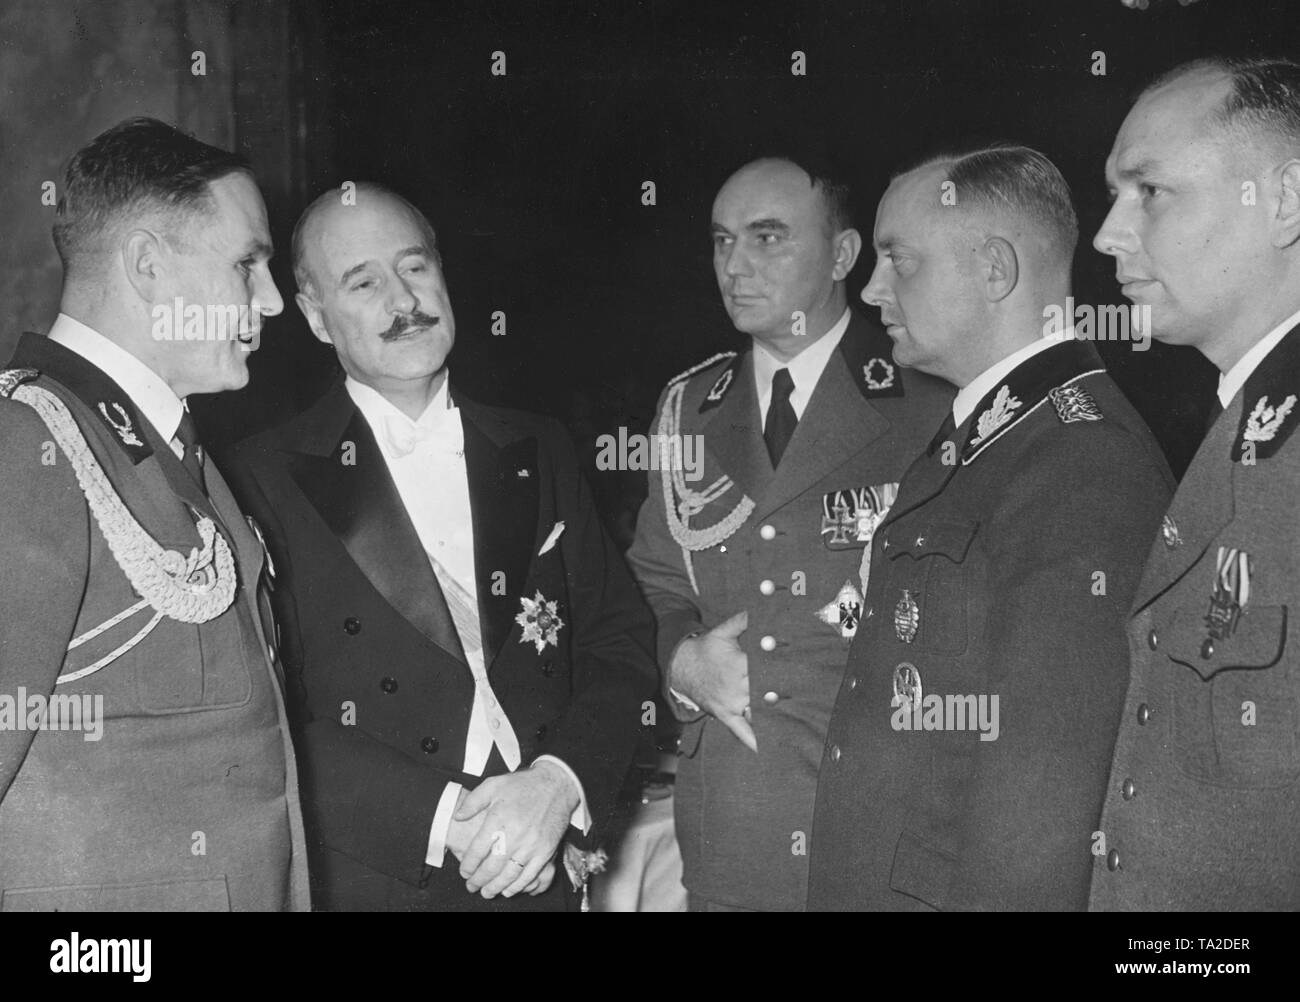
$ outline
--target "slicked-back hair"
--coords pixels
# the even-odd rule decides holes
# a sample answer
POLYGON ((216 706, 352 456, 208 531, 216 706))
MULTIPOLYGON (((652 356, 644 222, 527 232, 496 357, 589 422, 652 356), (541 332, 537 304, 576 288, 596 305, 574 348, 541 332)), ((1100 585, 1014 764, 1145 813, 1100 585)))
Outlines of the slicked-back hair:
POLYGON ((1024 145, 999 144, 971 150, 928 157, 915 166, 895 176, 926 167, 943 167, 948 181, 953 182, 957 208, 987 208, 1021 214, 1037 225, 1061 251, 1067 262, 1071 260, 1078 241, 1078 223, 1069 186, 1053 162, 1040 152, 1024 145))
MULTIPOLYGON (((305 232, 307 224, 320 208, 330 201, 342 198, 342 188, 331 188, 317 196, 301 214, 295 225, 291 240, 291 257, 294 276, 299 290, 311 294, 319 293, 305 259, 305 232)), ((381 183, 369 181, 355 182, 355 194, 387 197, 403 206, 415 220, 434 258, 441 261, 434 228, 423 212, 401 194, 381 183)))
POLYGON ((784 148, 765 149, 746 159, 732 174, 754 163, 767 160, 785 162, 798 168, 808 175, 811 187, 820 193, 826 213, 826 221, 830 234, 834 235, 856 226, 852 188, 843 172, 831 157, 810 151, 791 152, 784 148))
POLYGON ((1181 64, 1162 74, 1143 89, 1141 96, 1197 73, 1222 72, 1230 78, 1230 89, 1222 105, 1213 115, 1214 123, 1245 135, 1257 142, 1271 140, 1284 146, 1294 155, 1300 155, 1300 62, 1281 58, 1208 57, 1181 64))
MULTIPOLYGON (((174 229, 213 208, 210 182, 239 171, 252 175, 251 164, 240 155, 208 145, 155 118, 139 117, 125 120, 102 133, 73 155, 67 166, 51 235, 66 272, 80 266, 86 256, 95 252, 103 237, 115 226, 130 219, 162 214, 174 229)), ((179 233, 173 232, 164 235, 179 243, 179 233)))

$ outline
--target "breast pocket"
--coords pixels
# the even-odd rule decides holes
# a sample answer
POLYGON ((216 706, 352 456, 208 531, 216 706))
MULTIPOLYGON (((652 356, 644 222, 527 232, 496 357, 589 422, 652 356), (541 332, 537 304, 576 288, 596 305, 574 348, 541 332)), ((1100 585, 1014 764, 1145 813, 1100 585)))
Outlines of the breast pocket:
POLYGON ((889 580, 896 583, 887 590, 883 615, 893 618, 894 634, 916 650, 951 656, 963 654, 969 643, 970 587, 973 574, 967 560, 979 525, 975 520, 904 518, 887 529, 881 551, 890 562, 889 580))
POLYGON ((1291 784, 1300 774, 1300 716, 1295 669, 1287 655, 1288 607, 1263 605, 1243 612, 1230 639, 1220 640, 1209 638, 1201 615, 1180 608, 1170 623, 1168 658, 1189 671, 1174 684, 1173 739, 1180 770, 1197 779, 1249 788, 1265 788, 1291 784))
POLYGON ((252 696, 252 678, 249 657, 262 653, 249 617, 242 616, 239 605, 244 599, 241 589, 230 607, 218 617, 200 626, 164 619, 154 634, 147 638, 135 655, 137 666, 137 697, 144 712, 163 714, 227 708, 246 704, 252 696))

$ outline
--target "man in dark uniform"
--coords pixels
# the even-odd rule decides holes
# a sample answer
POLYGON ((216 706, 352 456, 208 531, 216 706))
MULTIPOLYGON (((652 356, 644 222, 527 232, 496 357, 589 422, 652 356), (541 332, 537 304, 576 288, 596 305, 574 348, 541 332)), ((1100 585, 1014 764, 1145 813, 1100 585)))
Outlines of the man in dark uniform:
POLYGON ((216 467, 205 459, 183 400, 191 393, 236 389, 247 383, 247 354, 282 302, 267 267, 271 249, 263 202, 245 160, 197 141, 156 120, 121 122, 76 154, 67 170, 53 236, 65 269, 60 313, 47 337, 24 334, 0 379, 0 567, 4 567, 0 644, 0 910, 305 910, 308 906, 306 859, 296 773, 277 669, 254 598, 264 553, 216 467), (97 736, 85 729, 87 709, 99 718, 97 736), (183 331, 173 326, 177 315, 190 318, 183 331))
POLYGON ((881 308, 897 361, 940 376, 960 388, 943 428, 903 477, 894 506, 876 534, 866 609, 829 725, 812 833, 809 908, 834 910, 1083 909, 1091 870, 1087 826, 1099 809, 1127 671, 1122 621, 1137 582, 1143 542, 1158 522, 1173 482, 1150 432, 1108 376, 1093 346, 1045 323, 1066 302, 1078 229, 1067 186, 1047 157, 1024 147, 1001 147, 935 159, 894 179, 880 203, 875 228, 876 267, 863 298, 881 308))
POLYGON ((554 910, 573 904, 568 875, 555 879, 557 847, 567 831, 566 865, 583 866, 614 805, 642 725, 643 703, 654 690, 652 621, 616 548, 603 530, 567 435, 557 421, 475 403, 450 384, 446 359, 454 341, 454 320, 432 226, 408 201, 378 185, 321 195, 300 218, 293 240, 299 304, 318 338, 334 346, 346 375, 320 401, 284 426, 248 441, 240 450, 243 496, 269 527, 287 671, 299 687, 299 742, 315 901, 324 910, 554 910))
POLYGON ((891 504, 900 475, 941 421, 951 395, 940 382, 894 364, 884 332, 848 307, 844 283, 862 243, 848 216, 848 189, 823 169, 806 169, 784 158, 750 162, 725 182, 713 205, 714 268, 732 324, 751 339, 748 351, 709 359, 673 380, 661 397, 655 433, 664 437, 661 469, 654 471, 628 559, 658 619, 658 652, 671 704, 684 722, 675 795, 676 828, 692 910, 798 910, 804 906, 813 797, 827 718, 862 611, 872 532, 891 504), (689 440, 703 456, 702 476, 688 481, 674 443, 689 440))
POLYGON ((1300 909, 1300 520, 1300 435, 1300 208, 1300 66, 1293 62, 1208 60, 1176 69, 1146 89, 1121 127, 1105 169, 1115 202, 1093 244, 1114 257, 1125 296, 1151 310, 1155 338, 1196 347, 1221 371, 1213 424, 1182 481, 1154 540, 1128 625, 1132 670, 1098 833, 1090 906, 1094 909, 1300 909))

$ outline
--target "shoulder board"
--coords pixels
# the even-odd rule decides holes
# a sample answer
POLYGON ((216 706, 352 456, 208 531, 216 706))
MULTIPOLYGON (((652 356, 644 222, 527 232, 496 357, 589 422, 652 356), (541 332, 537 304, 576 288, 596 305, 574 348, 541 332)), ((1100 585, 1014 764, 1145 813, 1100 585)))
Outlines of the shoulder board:
POLYGON ((17 368, 15 369, 7 369, 0 371, 0 395, 8 399, 17 387, 22 384, 33 380, 39 377, 39 371, 32 368, 17 368))
POLYGON ((1232 461, 1243 462, 1271 458, 1283 447, 1300 422, 1300 325, 1290 331, 1260 362, 1241 389, 1242 411, 1232 453, 1232 461))
POLYGON ((1069 340, 1042 351, 1015 368, 995 390, 986 395, 976 408, 967 441, 962 453, 962 465, 968 465, 989 446, 1046 403, 1051 402, 1060 421, 1065 424, 1102 420, 1102 415, 1091 394, 1077 383, 1087 376, 1106 372, 1095 350, 1090 343, 1069 340))
POLYGON ((666 385, 671 386, 707 369, 720 361, 734 359, 738 353, 729 351, 719 353, 671 378, 666 385))

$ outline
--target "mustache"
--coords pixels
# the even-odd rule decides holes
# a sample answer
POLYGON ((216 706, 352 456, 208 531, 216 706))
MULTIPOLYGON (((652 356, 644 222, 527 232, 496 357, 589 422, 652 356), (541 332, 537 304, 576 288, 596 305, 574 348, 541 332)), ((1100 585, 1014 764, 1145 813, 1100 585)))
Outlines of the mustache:
POLYGON ((418 310, 410 314, 400 314, 396 316, 388 329, 380 333, 380 338, 385 341, 391 341, 403 336, 412 329, 419 328, 432 327, 438 323, 439 319, 418 310))

